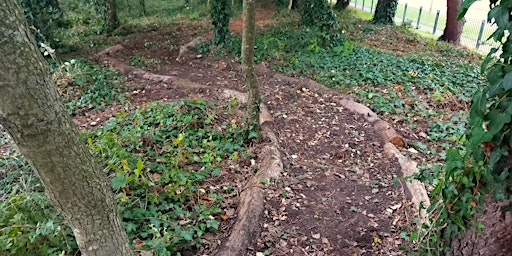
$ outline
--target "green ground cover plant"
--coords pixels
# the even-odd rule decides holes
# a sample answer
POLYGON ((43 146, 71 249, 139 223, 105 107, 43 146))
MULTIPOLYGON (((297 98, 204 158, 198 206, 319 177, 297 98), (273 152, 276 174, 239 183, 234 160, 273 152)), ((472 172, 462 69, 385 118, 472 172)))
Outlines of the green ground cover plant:
POLYGON ((53 61, 52 65, 53 69, 53 78, 57 85, 66 106, 72 114, 75 114, 92 109, 97 109, 102 110, 107 106, 111 105, 115 102, 124 103, 127 99, 125 93, 131 89, 123 84, 119 73, 109 68, 102 67, 90 61, 74 60, 57 61, 53 61))
MULTIPOLYGON (((81 134, 92 152, 105 163, 104 172, 112 179, 112 187, 119 202, 119 207, 130 241, 135 241, 134 246, 141 250, 151 250, 158 255, 172 255, 201 245, 201 237, 204 233, 218 228, 224 194, 237 193, 233 190, 212 189, 204 180, 221 175, 222 162, 227 159, 235 160, 248 154, 245 148, 245 132, 233 122, 221 123, 213 110, 217 108, 212 104, 199 100, 186 100, 171 104, 156 102, 129 112, 122 111, 99 128, 93 131, 86 131, 81 134)), ((42 186, 24 159, 13 149, 9 155, 1 158, 0 167, 2 177, 0 185, 0 212, 0 245, 9 250, 10 255, 20 255, 26 253, 33 255, 72 255, 77 249, 70 230, 63 222, 62 218, 55 212, 44 195, 42 186)), ((3 140, 8 140, 8 136, 4 135, 3 140)))

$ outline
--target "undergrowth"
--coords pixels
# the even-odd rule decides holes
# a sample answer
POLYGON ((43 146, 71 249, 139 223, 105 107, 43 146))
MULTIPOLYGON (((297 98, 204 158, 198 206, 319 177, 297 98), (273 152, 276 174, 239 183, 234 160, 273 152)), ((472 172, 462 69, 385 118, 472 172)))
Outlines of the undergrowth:
MULTIPOLYGON (((133 246, 139 250, 152 251, 157 255, 179 255, 179 252, 201 246, 203 233, 217 229, 222 218, 220 214, 223 201, 223 191, 204 182, 221 174, 222 162, 228 159, 234 161, 249 154, 244 145, 244 133, 233 120, 225 123, 217 117, 214 105, 200 100, 185 100, 174 104, 152 103, 146 107, 127 112, 121 112, 94 131, 84 132, 82 136, 93 153, 104 161, 106 174, 110 177, 125 227, 133 246)), ((63 220, 53 209, 44 195, 40 182, 33 174, 25 160, 12 148, 8 156, 1 157, 0 168, 2 177, 0 185, 0 244, 11 255, 73 255, 77 249, 70 230, 64 224, 63 220)))
POLYGON ((131 89, 122 83, 120 74, 110 68, 101 67, 93 63, 75 59, 62 62, 53 61, 53 79, 63 100, 66 107, 73 114, 75 114, 92 109, 104 110, 105 107, 113 104, 114 102, 125 103, 127 97, 125 93, 131 89))

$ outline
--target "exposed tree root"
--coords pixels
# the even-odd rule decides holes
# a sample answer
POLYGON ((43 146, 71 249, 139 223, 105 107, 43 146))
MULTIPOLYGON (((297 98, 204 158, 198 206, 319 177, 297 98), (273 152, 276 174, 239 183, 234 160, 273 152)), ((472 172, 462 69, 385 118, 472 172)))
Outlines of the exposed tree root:
MULTIPOLYGON (((260 123, 262 126, 262 137, 270 142, 265 144, 258 158, 262 160, 258 164, 258 170, 256 174, 249 179, 240 195, 240 199, 237 211, 238 218, 232 229, 229 237, 226 242, 222 244, 216 255, 227 256, 232 256, 244 255, 246 250, 252 243, 258 235, 260 231, 260 225, 264 209, 265 187, 261 180, 271 181, 279 178, 283 170, 283 166, 278 148, 276 135, 273 133, 268 124, 272 122, 272 117, 264 104, 262 104, 262 112, 260 116, 260 123)), ((212 89, 211 86, 202 85, 183 79, 173 76, 168 76, 155 74, 139 69, 133 68, 108 56, 114 52, 125 49, 120 45, 116 45, 96 54, 98 60, 107 62, 116 70, 125 74, 155 82, 167 82, 177 84, 181 87, 196 89, 197 88, 212 89)), ((247 95, 244 93, 228 89, 218 88, 221 97, 228 99, 235 97, 240 103, 247 103, 247 95)))
MULTIPOLYGON (((265 192, 265 186, 261 183, 262 179, 270 180, 279 178, 283 168, 276 136, 272 131, 269 124, 272 123, 272 117, 265 105, 262 104, 262 113, 260 117, 260 123, 263 129, 263 136, 269 143, 264 144, 258 159, 262 160, 258 163, 259 171, 249 179, 240 196, 240 201, 237 211, 238 220, 233 226, 230 236, 220 247, 216 255, 224 256, 239 255, 245 255, 247 249, 253 242, 260 232, 260 224, 263 216, 265 192)), ((401 155, 397 147, 405 148, 407 144, 405 139, 397 133, 392 126, 378 117, 371 109, 355 101, 350 97, 308 79, 299 79, 286 76, 278 73, 273 73, 274 78, 283 82, 306 88, 324 97, 329 97, 340 106, 354 113, 359 114, 372 125, 375 131, 383 141, 385 151, 390 155, 398 159, 404 176, 408 176, 417 171, 415 162, 401 155)), ((221 97, 228 99, 235 96, 239 102, 246 103, 248 97, 245 93, 237 91, 198 84, 178 77, 154 74, 144 70, 135 68, 114 59, 110 55, 116 51, 125 50, 121 45, 115 45, 97 54, 96 58, 100 61, 108 62, 113 68, 125 74, 155 82, 165 82, 177 85, 183 88, 200 89, 217 89, 221 97)), ((427 193, 423 185, 418 182, 412 182, 406 186, 412 196, 412 200, 417 208, 422 201, 425 206, 429 204, 427 193)), ((260 64, 256 71, 263 72, 260 64)))

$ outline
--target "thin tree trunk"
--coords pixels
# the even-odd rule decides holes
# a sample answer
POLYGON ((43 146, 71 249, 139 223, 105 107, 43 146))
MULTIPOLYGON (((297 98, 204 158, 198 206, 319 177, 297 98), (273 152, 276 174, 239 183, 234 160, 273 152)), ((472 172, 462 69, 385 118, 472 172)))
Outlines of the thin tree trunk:
POLYGON ((132 254, 128 239, 118 213, 117 206, 109 182, 77 133, 52 81, 49 68, 36 46, 20 8, 15 0, 0 1, 0 33, 2 37, 0 48, 3 56, 0 60, 0 123, 10 134, 21 152, 27 159, 40 178, 52 203, 64 216, 71 227, 78 243, 82 255, 121 256, 132 254))
POLYGON ((458 20, 458 14, 460 7, 462 3, 462 0, 447 0, 447 14, 446 25, 442 36, 438 39, 440 40, 452 43, 457 45, 460 44, 460 40, 464 24, 464 20, 458 20))
POLYGON ((248 125, 251 131, 255 131, 259 133, 261 129, 259 122, 260 108, 261 99, 259 89, 259 83, 255 73, 254 62, 255 27, 255 18, 256 14, 255 7, 255 0, 243 0, 243 21, 242 44, 242 66, 248 93, 247 119, 248 125))
POLYGON ((377 5, 375 9, 375 13, 372 22, 374 23, 388 25, 394 24, 394 18, 396 11, 398 3, 398 0, 378 0, 377 5))

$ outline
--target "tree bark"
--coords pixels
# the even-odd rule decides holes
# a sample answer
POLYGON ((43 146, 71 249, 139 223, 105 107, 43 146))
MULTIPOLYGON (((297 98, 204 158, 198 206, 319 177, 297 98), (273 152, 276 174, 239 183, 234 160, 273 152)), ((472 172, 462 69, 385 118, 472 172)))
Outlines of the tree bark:
POLYGON ((242 59, 242 67, 245 78, 246 85, 248 93, 247 112, 247 124, 251 131, 255 131, 259 133, 261 129, 259 122, 261 99, 259 89, 259 83, 255 73, 254 62, 255 27, 255 18, 256 14, 255 7, 255 0, 243 0, 243 20, 242 43, 241 55, 242 59))
POLYGON ((481 232, 477 232, 470 230, 466 230, 465 234, 460 236, 453 240, 452 245, 452 250, 446 255, 453 256, 485 256, 489 255, 498 256, 506 256, 511 255, 512 249, 512 212, 508 211, 502 211, 503 207, 509 205, 508 201, 495 202, 490 196, 487 196, 485 202, 485 207, 484 212, 476 215, 475 219, 480 220, 485 227, 481 232))
MULTIPOLYGON (((105 0, 104 21, 104 27, 103 25, 104 32, 109 33, 113 32, 114 30, 118 28, 120 23, 117 15, 116 6, 116 1, 114 0, 105 0)), ((144 10, 145 12, 145 8, 144 6, 144 10)))
POLYGON ((350 0, 337 0, 336 4, 334 5, 334 9, 340 11, 346 9, 350 3, 350 0))
POLYGON ((15 0, 0 1, 0 49, 3 55, 0 61, 0 124, 9 132, 19 149, 39 176, 52 203, 63 215, 73 230, 82 255, 123 256, 132 254, 125 231, 117 210, 117 205, 112 193, 110 183, 101 171, 100 165, 94 159, 79 136, 64 106, 52 81, 49 68, 35 44, 21 10, 15 0))
POLYGON ((464 23, 464 19, 460 20, 457 19, 458 17, 459 10, 462 4, 462 0, 447 0, 447 14, 446 25, 442 36, 438 39, 444 41, 449 42, 456 45, 460 44, 460 40, 463 28, 464 23))
POLYGON ((378 0, 377 5, 375 9, 375 13, 373 18, 372 21, 374 23, 388 25, 394 24, 394 18, 396 11, 398 3, 398 0, 378 0))

